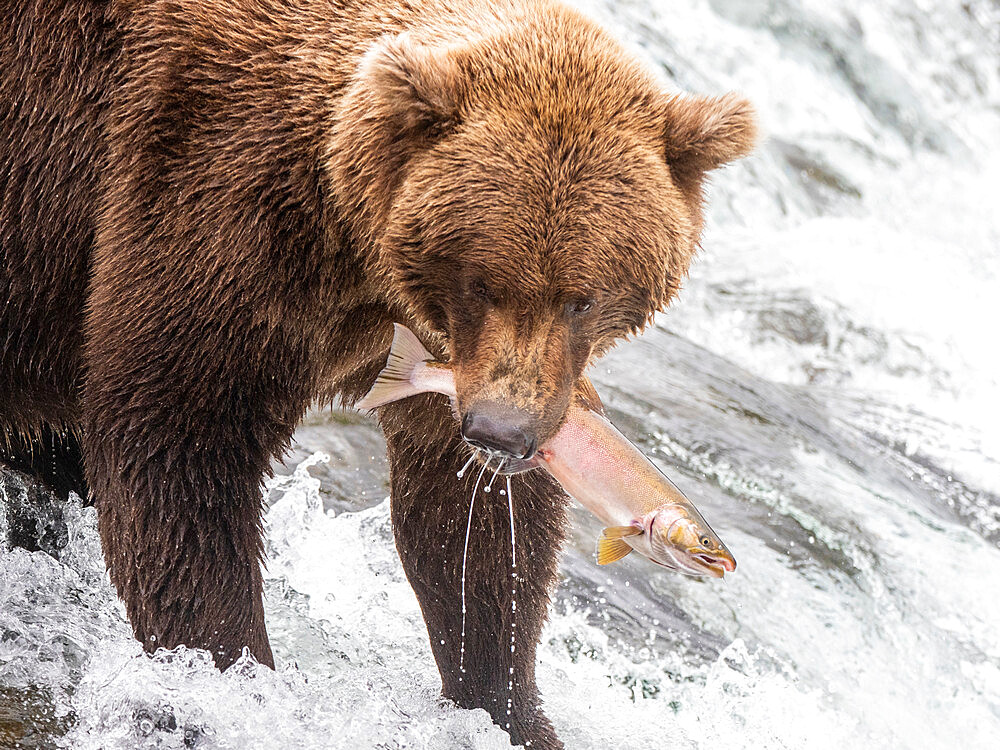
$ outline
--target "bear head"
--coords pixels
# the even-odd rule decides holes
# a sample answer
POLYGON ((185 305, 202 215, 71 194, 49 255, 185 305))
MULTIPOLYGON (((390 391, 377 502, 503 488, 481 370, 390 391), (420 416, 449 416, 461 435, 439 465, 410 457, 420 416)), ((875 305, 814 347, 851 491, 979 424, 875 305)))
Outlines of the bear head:
POLYGON ((568 9, 553 6, 460 37, 413 31, 376 40, 362 59, 344 95, 328 151, 328 165, 342 213, 357 241, 376 247, 373 271, 395 303, 401 300, 413 324, 454 367, 463 434, 470 442, 514 456, 527 456, 559 428, 586 366, 620 339, 638 331, 673 298, 695 252, 702 225, 702 184, 705 173, 751 151, 756 131, 753 107, 736 95, 706 98, 667 93, 657 80, 596 25, 568 9))

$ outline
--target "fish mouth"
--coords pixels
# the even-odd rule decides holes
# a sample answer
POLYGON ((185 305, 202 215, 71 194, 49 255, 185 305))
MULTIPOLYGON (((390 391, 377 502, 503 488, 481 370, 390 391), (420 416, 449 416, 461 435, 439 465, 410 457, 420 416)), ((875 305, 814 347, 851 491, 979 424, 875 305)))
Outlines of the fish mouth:
POLYGON ((723 578, 726 572, 734 572, 736 565, 735 561, 730 557, 721 556, 703 552, 690 553, 690 559, 707 575, 717 578, 723 578))
POLYGON ((697 578, 701 578, 707 575, 716 578, 723 578, 725 571, 724 565, 717 563, 710 563, 706 561, 693 559, 680 563, 669 564, 650 557, 649 561, 668 570, 679 573, 689 577, 697 578))

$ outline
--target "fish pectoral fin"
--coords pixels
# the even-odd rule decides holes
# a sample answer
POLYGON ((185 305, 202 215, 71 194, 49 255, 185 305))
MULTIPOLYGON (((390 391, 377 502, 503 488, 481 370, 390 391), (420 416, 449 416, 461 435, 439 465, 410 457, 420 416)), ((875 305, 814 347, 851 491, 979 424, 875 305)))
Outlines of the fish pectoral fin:
POLYGON ((607 565, 623 558, 633 551, 631 547, 623 538, 612 538, 603 536, 598 539, 598 556, 597 561, 599 565, 607 565))
POLYGON ((628 525, 624 526, 605 527, 602 531, 602 536, 609 539, 617 539, 642 534, 644 530, 634 525, 628 525))

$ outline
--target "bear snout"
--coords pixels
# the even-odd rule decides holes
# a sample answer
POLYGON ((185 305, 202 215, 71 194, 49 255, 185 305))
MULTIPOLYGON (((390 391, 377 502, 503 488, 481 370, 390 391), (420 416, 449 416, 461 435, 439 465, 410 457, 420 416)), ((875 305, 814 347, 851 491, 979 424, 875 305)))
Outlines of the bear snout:
POLYGON ((461 436, 469 443, 477 447, 512 458, 522 459, 531 457, 536 452, 538 443, 534 417, 527 411, 515 406, 491 400, 480 400, 467 409, 462 419, 461 436))

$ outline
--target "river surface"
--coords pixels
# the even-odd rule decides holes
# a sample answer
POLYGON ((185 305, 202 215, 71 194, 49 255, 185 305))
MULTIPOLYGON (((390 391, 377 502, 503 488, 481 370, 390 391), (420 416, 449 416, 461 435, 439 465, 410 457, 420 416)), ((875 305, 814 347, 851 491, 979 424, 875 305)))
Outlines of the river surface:
MULTIPOLYGON (((538 678, 548 713, 569 748, 926 749, 1000 746, 1000 354, 1000 5, 994 0, 801 0, 680 0, 672 2, 579 2, 662 73, 666 85, 704 92, 742 91, 758 105, 767 139, 754 157, 714 175, 704 248, 676 305, 646 333, 597 363, 592 374, 613 418, 699 506, 740 563, 725 581, 695 581, 658 569, 636 555, 602 569, 593 560, 599 524, 577 507, 539 657, 538 678)), ((143 657, 105 574, 92 510, 70 505, 64 512, 68 541, 58 557, 0 547, 0 748, 20 732, 23 747, 120 748, 506 748, 510 743, 484 712, 459 710, 439 699, 439 681, 416 602, 401 571, 390 531, 384 446, 374 425, 359 415, 327 411, 310 414, 280 475, 268 485, 266 610, 278 667, 274 673, 247 660, 221 675, 204 653, 182 650, 143 657)), ((24 489, 8 478, 0 503, 8 507, 24 489)))

